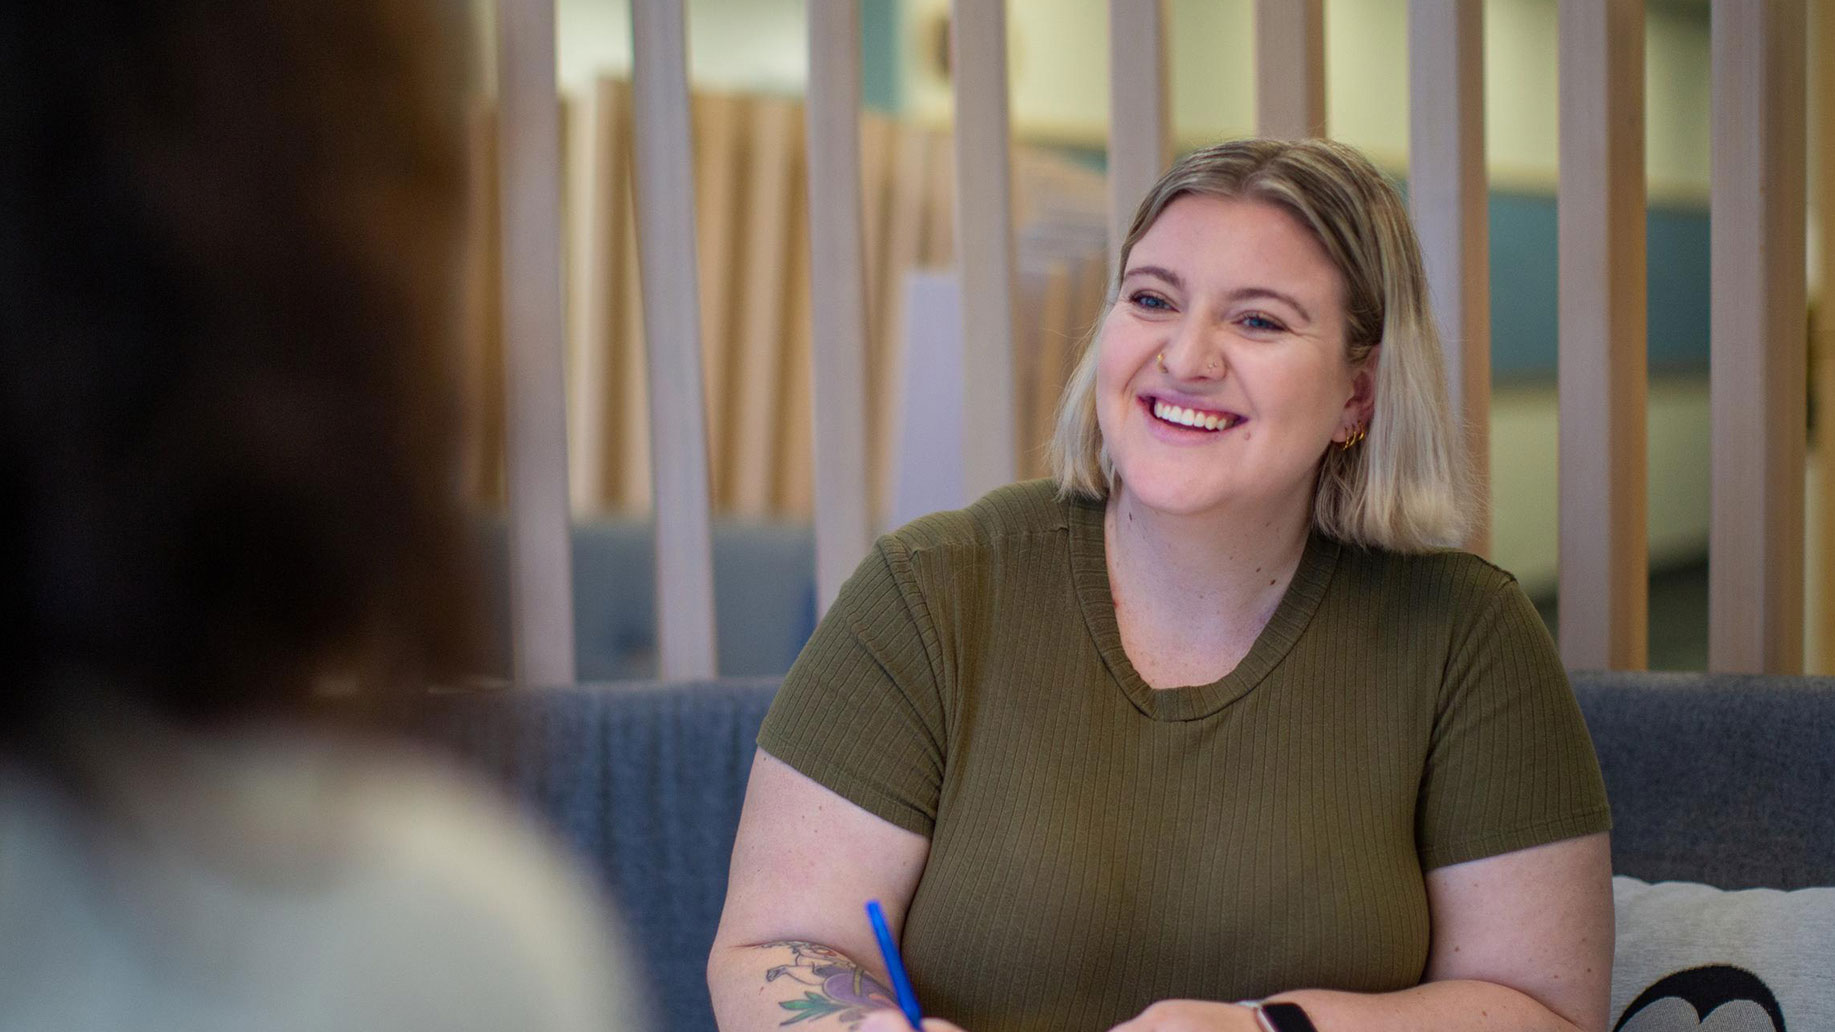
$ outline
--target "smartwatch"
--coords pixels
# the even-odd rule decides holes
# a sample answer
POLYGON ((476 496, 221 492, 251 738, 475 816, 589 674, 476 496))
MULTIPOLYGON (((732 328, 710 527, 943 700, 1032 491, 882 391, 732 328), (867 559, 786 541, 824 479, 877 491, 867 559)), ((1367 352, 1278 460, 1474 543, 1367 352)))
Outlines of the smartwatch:
POLYGON ((1258 1023, 1265 1032, 1318 1032, 1300 1005, 1288 1002, 1265 1003, 1255 1002, 1247 1005, 1254 1010, 1258 1023))

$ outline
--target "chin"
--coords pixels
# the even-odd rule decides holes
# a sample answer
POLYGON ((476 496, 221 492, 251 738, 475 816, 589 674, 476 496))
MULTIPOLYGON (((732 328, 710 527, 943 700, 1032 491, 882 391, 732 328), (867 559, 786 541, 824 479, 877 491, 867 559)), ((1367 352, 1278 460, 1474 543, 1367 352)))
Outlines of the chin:
POLYGON ((1162 514, 1174 516, 1198 516, 1221 507, 1229 500, 1229 493, 1212 486, 1199 486, 1187 480, 1147 475, 1131 480, 1124 472, 1120 477, 1121 489, 1138 504, 1162 514))

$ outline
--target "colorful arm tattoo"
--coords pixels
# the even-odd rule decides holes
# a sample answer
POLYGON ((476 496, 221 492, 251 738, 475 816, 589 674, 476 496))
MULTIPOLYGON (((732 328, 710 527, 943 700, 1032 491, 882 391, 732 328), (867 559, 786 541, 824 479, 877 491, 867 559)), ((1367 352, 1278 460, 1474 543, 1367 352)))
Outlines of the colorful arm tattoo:
POLYGON ((894 994, 871 975, 845 956, 830 948, 813 942, 785 940, 759 944, 765 947, 789 948, 793 957, 790 963, 769 968, 765 973, 767 983, 786 977, 805 987, 802 997, 779 1003, 791 1015, 779 1024, 787 1026, 832 1015, 848 1028, 854 1028, 871 1010, 897 1007, 894 994))

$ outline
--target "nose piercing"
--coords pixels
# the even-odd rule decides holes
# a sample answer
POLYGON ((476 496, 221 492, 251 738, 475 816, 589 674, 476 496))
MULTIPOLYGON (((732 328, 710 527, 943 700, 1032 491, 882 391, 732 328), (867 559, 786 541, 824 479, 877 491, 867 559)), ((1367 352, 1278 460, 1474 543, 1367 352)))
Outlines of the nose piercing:
POLYGON ((1214 357, 1207 361, 1206 370, 1209 372, 1216 370, 1219 365, 1214 357))
POLYGON ((1169 371, 1165 359, 1164 353, 1162 350, 1156 357, 1157 364, 1160 371, 1164 373, 1169 371))

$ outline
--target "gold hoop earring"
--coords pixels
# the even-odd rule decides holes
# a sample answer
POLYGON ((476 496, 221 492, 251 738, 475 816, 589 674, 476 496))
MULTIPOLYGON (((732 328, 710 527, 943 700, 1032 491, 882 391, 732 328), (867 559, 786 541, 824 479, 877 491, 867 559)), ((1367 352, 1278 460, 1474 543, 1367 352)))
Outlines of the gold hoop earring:
POLYGON ((1156 359, 1159 370, 1163 373, 1169 372, 1165 359, 1164 350, 1157 354, 1156 359))
POLYGON ((1341 450, 1347 452, 1366 438, 1363 422, 1359 422, 1355 424, 1341 445, 1341 450))

